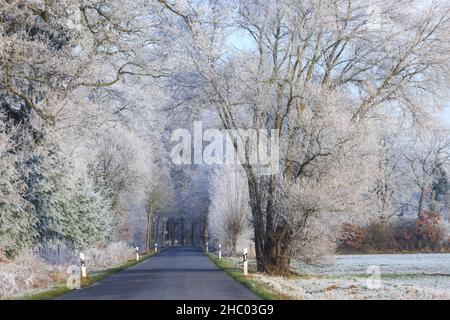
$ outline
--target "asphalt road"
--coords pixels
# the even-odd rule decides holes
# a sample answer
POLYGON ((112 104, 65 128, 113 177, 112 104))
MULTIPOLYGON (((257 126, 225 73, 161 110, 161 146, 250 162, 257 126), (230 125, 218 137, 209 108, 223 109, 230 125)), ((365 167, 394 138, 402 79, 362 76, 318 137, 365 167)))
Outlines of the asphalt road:
POLYGON ((247 300, 259 298, 246 288, 214 265, 200 250, 190 247, 174 247, 164 251, 142 263, 112 275, 88 287, 79 290, 75 290, 59 298, 66 300, 145 300, 247 300))

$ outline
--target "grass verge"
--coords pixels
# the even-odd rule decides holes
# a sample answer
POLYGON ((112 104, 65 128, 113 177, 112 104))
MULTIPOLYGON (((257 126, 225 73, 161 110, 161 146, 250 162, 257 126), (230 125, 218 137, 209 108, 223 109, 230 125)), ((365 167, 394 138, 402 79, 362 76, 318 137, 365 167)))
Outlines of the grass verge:
POLYGON ((218 268, 224 271, 228 274, 234 279, 242 284, 246 287, 252 292, 259 297, 265 300, 286 300, 290 298, 280 294, 269 289, 264 286, 250 275, 244 277, 242 270, 238 268, 231 262, 224 259, 218 259, 218 257, 210 253, 205 253, 215 264, 218 268))
MULTIPOLYGON (((130 260, 126 262, 115 267, 90 273, 87 278, 82 279, 81 287, 83 288, 93 284, 107 277, 108 276, 133 266, 146 260, 153 255, 141 255, 139 263, 135 260, 130 260)), ((45 290, 24 295, 13 299, 22 300, 50 300, 56 298, 72 291, 72 289, 68 289, 65 282, 45 290)))

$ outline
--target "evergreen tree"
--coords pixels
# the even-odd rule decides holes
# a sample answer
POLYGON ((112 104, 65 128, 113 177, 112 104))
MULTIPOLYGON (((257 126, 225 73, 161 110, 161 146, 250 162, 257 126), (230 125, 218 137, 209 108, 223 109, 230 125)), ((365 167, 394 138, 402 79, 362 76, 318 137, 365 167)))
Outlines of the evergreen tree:
POLYGON ((443 199, 444 197, 450 189, 450 184, 448 180, 447 174, 445 170, 442 165, 443 164, 438 163, 433 169, 432 195, 433 199, 432 200, 432 204, 440 203, 443 199))
POLYGON ((10 257, 13 257, 21 248, 25 248, 31 246, 35 237, 35 218, 29 213, 34 210, 30 203, 23 198, 26 186, 22 181, 15 165, 17 158, 16 154, 10 153, 10 147, 9 138, 4 129, 4 125, 0 130, 0 254, 2 250, 10 257))

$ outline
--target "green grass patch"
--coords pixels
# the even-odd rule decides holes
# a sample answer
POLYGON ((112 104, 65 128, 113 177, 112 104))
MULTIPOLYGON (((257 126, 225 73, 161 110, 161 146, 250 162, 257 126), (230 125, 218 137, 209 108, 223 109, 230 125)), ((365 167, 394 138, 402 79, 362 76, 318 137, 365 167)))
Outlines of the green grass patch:
POLYGON ((224 271, 228 274, 234 279, 242 284, 246 287, 252 292, 259 297, 265 300, 286 300, 290 298, 280 294, 271 290, 264 286, 256 279, 252 278, 251 274, 244 276, 242 270, 238 268, 231 262, 224 259, 218 259, 218 257, 210 253, 205 253, 215 264, 219 268, 224 271))
POLYGON ((50 300, 65 294, 71 291, 71 290, 67 288, 66 284, 64 283, 65 284, 60 284, 44 291, 28 294, 26 294, 17 298, 13 298, 11 299, 24 300, 50 300))
MULTIPOLYGON (((133 266, 146 260, 153 255, 141 255, 139 263, 135 260, 130 260, 126 262, 115 267, 95 272, 89 273, 87 278, 83 278, 81 283, 81 287, 84 288, 93 284, 111 275, 133 266)), ((23 300, 49 300, 54 299, 67 293, 71 292, 73 290, 67 288, 66 283, 61 283, 53 287, 42 291, 29 294, 26 294, 14 299, 23 300)))

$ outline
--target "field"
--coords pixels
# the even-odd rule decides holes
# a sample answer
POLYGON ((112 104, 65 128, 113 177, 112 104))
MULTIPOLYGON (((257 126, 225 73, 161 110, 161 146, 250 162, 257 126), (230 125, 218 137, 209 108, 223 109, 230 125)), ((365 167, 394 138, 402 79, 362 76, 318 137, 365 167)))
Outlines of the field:
POLYGON ((270 276, 259 274, 253 274, 254 279, 259 281, 266 288, 294 299, 441 299, 450 299, 450 254, 381 254, 379 255, 341 255, 325 265, 317 266, 306 265, 297 261, 291 264, 296 275, 286 277, 270 276), (379 276, 375 273, 379 269, 379 276))
POLYGON ((297 262, 293 264, 294 269, 304 273, 335 275, 358 275, 365 274, 369 266, 379 266, 382 274, 401 274, 420 275, 424 274, 429 275, 440 275, 444 274, 450 276, 450 253, 438 254, 428 254, 383 254, 361 255, 337 255, 331 263, 320 266, 310 266, 297 262))

